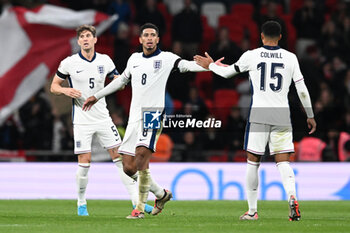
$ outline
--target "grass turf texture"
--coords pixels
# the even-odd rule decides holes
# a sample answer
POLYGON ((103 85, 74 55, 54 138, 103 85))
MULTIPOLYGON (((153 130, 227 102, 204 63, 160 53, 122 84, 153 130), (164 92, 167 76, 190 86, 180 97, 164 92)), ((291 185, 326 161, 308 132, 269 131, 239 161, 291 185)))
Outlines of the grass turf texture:
POLYGON ((68 233, 73 232, 93 233, 100 232, 140 232, 144 233, 151 232, 166 232, 170 233, 177 232, 185 233, 200 232, 260 232, 280 232, 318 232, 350 232, 350 201, 299 201, 302 216, 302 220, 298 222, 288 222, 288 205, 286 201, 259 201, 259 221, 238 221, 239 216, 247 210, 247 203, 243 201, 172 201, 167 204, 165 210, 157 216, 146 215, 146 219, 131 220, 124 218, 131 213, 131 205, 129 201, 110 201, 88 200, 88 206, 89 216, 85 217, 77 216, 76 201, 70 200, 0 200, 0 233, 17 232, 47 232, 51 233, 60 232, 68 233))

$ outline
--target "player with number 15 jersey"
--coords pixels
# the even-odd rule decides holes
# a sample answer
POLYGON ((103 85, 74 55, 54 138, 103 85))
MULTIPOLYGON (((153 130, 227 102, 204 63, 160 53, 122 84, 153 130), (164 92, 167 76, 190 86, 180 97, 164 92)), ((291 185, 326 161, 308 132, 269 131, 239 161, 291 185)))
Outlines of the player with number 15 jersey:
POLYGON ((248 121, 250 122, 274 125, 291 126, 288 98, 289 87, 290 87, 292 80, 296 83, 303 81, 303 76, 300 70, 297 58, 294 54, 277 46, 264 46, 259 48, 245 52, 235 64, 233 68, 240 72, 244 72, 249 71, 249 76, 251 85, 252 99, 250 113, 248 121))

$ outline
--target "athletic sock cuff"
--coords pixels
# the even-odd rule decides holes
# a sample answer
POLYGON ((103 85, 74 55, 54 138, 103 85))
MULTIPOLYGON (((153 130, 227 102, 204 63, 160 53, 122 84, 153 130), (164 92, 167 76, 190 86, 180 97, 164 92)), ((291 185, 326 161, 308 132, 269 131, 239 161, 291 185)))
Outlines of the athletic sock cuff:
POLYGON ((78 165, 79 167, 88 168, 90 167, 90 163, 78 163, 78 165))
POLYGON ((284 161, 276 163, 277 168, 279 165, 288 164, 289 164, 289 161, 284 161))
POLYGON ((255 162, 248 160, 247 159, 247 163, 250 165, 256 166, 260 166, 260 162, 255 162))

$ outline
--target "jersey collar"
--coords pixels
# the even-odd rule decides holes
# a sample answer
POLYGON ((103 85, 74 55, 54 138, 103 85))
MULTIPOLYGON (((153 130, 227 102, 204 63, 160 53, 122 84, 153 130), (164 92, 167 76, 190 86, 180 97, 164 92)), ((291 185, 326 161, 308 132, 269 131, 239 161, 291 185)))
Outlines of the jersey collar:
POLYGON ((161 51, 158 47, 153 53, 149 55, 145 55, 143 52, 142 55, 144 58, 150 58, 154 56, 156 56, 161 53, 161 51))
POLYGON ((91 60, 91 61, 87 59, 82 55, 81 50, 79 53, 80 58, 81 58, 86 61, 90 62, 90 63, 94 61, 96 57, 96 52, 94 52, 94 55, 92 59, 91 60))
POLYGON ((281 48, 278 46, 270 46, 265 45, 263 46, 265 49, 272 50, 276 50, 281 48))

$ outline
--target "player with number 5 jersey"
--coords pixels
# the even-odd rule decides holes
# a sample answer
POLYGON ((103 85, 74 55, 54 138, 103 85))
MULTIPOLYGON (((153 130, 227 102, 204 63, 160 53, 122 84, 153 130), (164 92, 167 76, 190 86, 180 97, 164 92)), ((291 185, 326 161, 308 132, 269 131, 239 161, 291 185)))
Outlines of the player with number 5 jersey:
MULTIPOLYGON (((131 197, 133 206, 136 206, 138 196, 137 183, 123 172, 121 157, 118 153, 117 149, 121 143, 121 139, 117 129, 111 118, 104 98, 92 108, 90 112, 83 112, 82 107, 85 99, 104 88, 106 76, 111 79, 117 77, 118 73, 113 62, 109 56, 95 52, 95 44, 97 40, 95 27, 88 25, 83 25, 77 28, 77 42, 81 49, 79 53, 73 55, 68 57, 62 61, 52 82, 51 87, 51 92, 56 95, 64 94, 72 99, 72 116, 74 135, 74 151, 78 156, 78 169, 76 174, 76 178, 78 195, 78 216, 88 216, 87 203, 85 196, 86 189, 88 182, 88 172, 90 167, 91 157, 91 145, 93 137, 96 137, 99 142, 109 153, 118 170, 119 175, 131 197), (63 87, 62 85, 65 79, 68 79, 69 87, 63 87)), ((153 208, 147 205, 147 212, 151 212, 153 208)))

